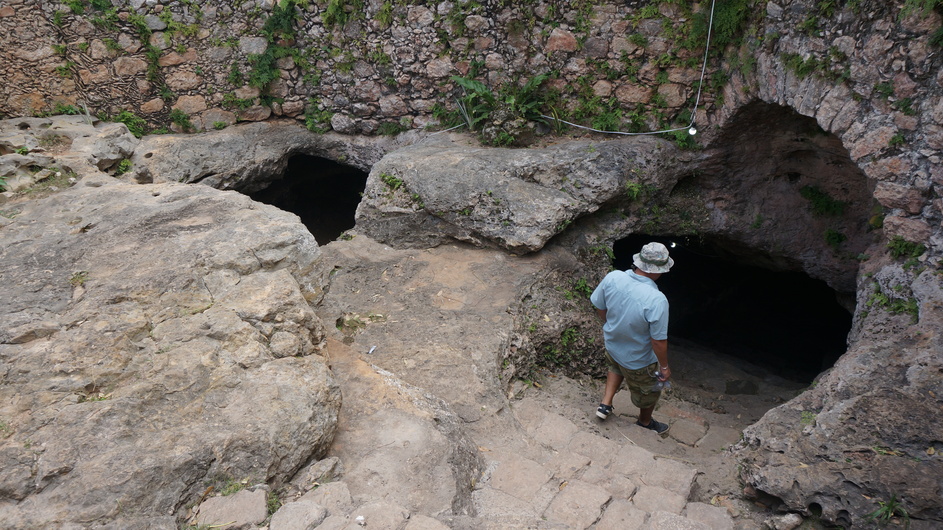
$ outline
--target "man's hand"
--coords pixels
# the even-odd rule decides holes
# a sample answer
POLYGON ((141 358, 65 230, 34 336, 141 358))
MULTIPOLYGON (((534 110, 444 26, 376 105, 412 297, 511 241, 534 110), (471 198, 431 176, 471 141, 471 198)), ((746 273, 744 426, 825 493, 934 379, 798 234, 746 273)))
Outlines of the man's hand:
POLYGON ((651 343, 658 362, 659 367, 658 371, 663 375, 659 378, 659 381, 665 381, 669 379, 671 374, 670 368, 668 365, 668 357, 667 352, 668 348, 667 339, 659 340, 651 339, 651 343))

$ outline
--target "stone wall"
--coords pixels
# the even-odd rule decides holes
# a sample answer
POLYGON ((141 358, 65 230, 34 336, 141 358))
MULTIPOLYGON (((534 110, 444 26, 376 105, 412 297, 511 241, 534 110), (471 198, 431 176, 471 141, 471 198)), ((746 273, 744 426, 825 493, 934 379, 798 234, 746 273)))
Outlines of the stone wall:
MULTIPOLYGON (((943 75, 940 68, 939 45, 930 44, 930 36, 942 26, 939 12, 913 12, 906 16, 899 9, 880 2, 859 2, 855 10, 845 6, 828 19, 808 2, 768 2, 764 22, 765 37, 750 56, 756 57, 755 70, 745 76, 736 71, 724 91, 727 100, 717 117, 720 122, 745 104, 757 99, 792 108, 802 115, 813 117, 824 130, 838 136, 852 161, 865 172, 875 200, 884 208, 883 231, 888 238, 899 236, 909 241, 922 242, 939 251, 943 246, 940 229, 943 170, 940 165, 943 145, 943 75), (813 29, 809 20, 820 22, 813 29)), ((753 46, 749 38, 745 48, 753 46)))
POLYGON ((633 5, 580 2, 441 2, 369 1, 342 16, 332 13, 327 2, 288 2, 287 12, 270 0, 186 2, 166 1, 112 2, 112 9, 97 9, 87 1, 76 0, 85 10, 76 14, 66 3, 10 0, 0 12, 5 62, 9 81, 0 93, 0 112, 12 117, 52 111, 57 104, 87 106, 92 113, 128 110, 146 119, 152 127, 167 125, 172 108, 189 114, 195 130, 238 120, 263 120, 275 114, 312 120, 345 133, 374 133, 384 121, 406 129, 431 123, 436 105, 454 108, 455 85, 450 76, 476 77, 495 88, 514 80, 552 72, 550 84, 565 96, 558 105, 588 116, 622 106, 624 120, 635 107, 650 105, 659 109, 655 116, 644 116, 652 126, 675 115, 693 94, 692 83, 698 77, 700 51, 673 43, 691 29, 691 12, 666 2, 643 17, 633 5), (272 30, 285 12, 296 15, 288 30, 272 30))
MULTIPOLYGON (((141 130, 200 130, 283 116, 305 121, 311 130, 334 130, 347 134, 393 133, 434 123, 454 107, 461 90, 450 77, 478 78, 495 92, 505 85, 548 73, 545 109, 584 124, 628 130, 684 125, 698 86, 702 48, 692 36, 709 3, 689 5, 662 0, 610 3, 544 1, 504 2, 307 1, 291 0, 277 5, 272 0, 146 1, 71 0, 67 3, 8 0, 0 9, 0 51, 6 81, 0 89, 0 114, 18 116, 79 109, 112 117, 125 110, 147 121, 141 130)), ((744 104, 758 100, 793 108, 837 136, 874 185, 874 197, 886 209, 885 232, 940 249, 943 124, 941 57, 931 39, 942 23, 938 12, 901 13, 900 7, 871 0, 860 0, 836 6, 803 0, 753 3, 742 1, 750 10, 734 43, 721 50, 716 40, 733 16, 720 7, 716 13, 715 40, 697 114, 700 144, 710 146, 713 135, 744 104)))

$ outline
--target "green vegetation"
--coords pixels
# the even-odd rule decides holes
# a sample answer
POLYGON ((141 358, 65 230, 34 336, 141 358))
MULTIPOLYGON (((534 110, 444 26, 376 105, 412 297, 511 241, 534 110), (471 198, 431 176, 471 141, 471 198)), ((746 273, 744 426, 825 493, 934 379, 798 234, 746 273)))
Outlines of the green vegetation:
MULTIPOLYGON (((914 297, 902 298, 890 296, 883 292, 879 284, 873 281, 872 286, 875 290, 869 297, 865 304, 869 308, 875 307, 884 309, 894 315, 903 313, 908 314, 912 317, 912 323, 917 323, 919 319, 919 306, 917 301, 914 297)), ((903 286, 897 286, 901 288, 894 291, 902 290, 903 286)))
POLYGON ((129 172, 132 167, 132 163, 130 159, 122 159, 118 164, 115 171, 115 176, 119 176, 129 172))
POLYGON ((628 39, 631 43, 639 47, 643 48, 647 46, 649 42, 648 43, 648 38, 644 35, 639 33, 635 33, 630 35, 628 39))
POLYGON ((147 122, 130 111, 122 110, 118 115, 114 117, 114 121, 115 121, 125 124, 129 130, 135 137, 140 138, 147 132, 147 122))
POLYGON ((890 522, 894 517, 903 517, 905 521, 905 529, 909 524, 909 514, 895 494, 886 502, 882 501, 878 501, 879 508, 868 515, 868 520, 875 521, 880 525, 885 525, 890 522))
POLYGON ((829 216, 841 216, 844 212, 846 206, 845 202, 834 199, 816 186, 808 185, 800 189, 800 195, 811 203, 811 209, 814 215, 829 216))
POLYGON ((67 61, 65 65, 59 66, 55 68, 55 72, 60 76, 64 78, 68 78, 72 76, 71 68, 76 65, 71 61, 67 61))
POLYGON ((817 15, 813 14, 809 14, 802 22, 797 25, 797 28, 801 31, 806 33, 812 36, 819 36, 819 20, 817 15))
POLYGON ((898 110, 904 114, 908 116, 912 116, 916 115, 916 111, 913 107, 913 102, 912 98, 903 98, 893 103, 892 107, 898 110))
POLYGON ((392 64, 392 58, 387 54, 383 50, 380 46, 376 46, 368 55, 368 58, 375 64, 383 66, 392 64))
POLYGON ((125 51, 118 43, 118 42, 113 39, 109 38, 103 38, 103 42, 108 50, 113 52, 122 53, 125 51))
POLYGON ((893 84, 890 82, 883 82, 875 85, 874 89, 878 96, 882 99, 887 99, 894 95, 895 90, 893 84))
POLYGON ((391 1, 387 0, 382 5, 374 17, 374 20, 378 22, 384 30, 392 24, 393 18, 392 9, 393 11, 393 5, 391 1))
POLYGON ((943 47, 943 25, 941 27, 934 31, 931 35, 929 39, 929 43, 934 46, 939 47, 943 47))
MULTIPOLYGON (((160 14, 158 18, 167 26, 163 32, 165 43, 169 46, 173 43, 173 38, 177 35, 181 35, 185 37, 193 37, 199 32, 199 25, 196 24, 186 25, 174 19, 173 12, 169 9, 165 9, 160 14)), ((184 46, 183 51, 187 50, 184 46)))
POLYGON ((899 236, 895 236, 888 242, 887 246, 893 258, 916 258, 922 255, 926 252, 926 246, 921 243, 916 243, 908 241, 899 236))
MULTIPOLYGON (((721 56, 729 44, 739 45, 742 40, 743 32, 752 10, 750 0, 730 0, 723 2, 718 2, 715 8, 711 47, 713 56, 721 56)), ((711 3, 704 2, 701 10, 695 15, 692 31, 684 46, 690 49, 703 48, 706 42, 711 3)))
POLYGON ((69 280, 70 284, 75 287, 84 286, 88 278, 88 271, 78 271, 73 273, 69 280))
POLYGON ((227 123, 222 121, 215 121, 213 124, 213 128, 216 130, 221 130, 227 127, 227 123))
POLYGON ((333 113, 326 109, 320 110, 313 100, 309 102, 309 106, 305 114, 305 122, 306 128, 310 131, 318 133, 324 133, 330 130, 330 125, 333 113))
POLYGON ((148 67, 146 77, 148 81, 155 82, 159 80, 160 76, 160 69, 159 60, 161 55, 161 51, 158 47, 148 44, 145 46, 145 58, 147 59, 148 67))
POLYGON ((821 63, 813 56, 804 59, 800 54, 794 53, 784 53, 782 57, 785 67, 801 78, 806 78, 820 69, 821 63))
POLYGON ((565 290, 563 292, 566 299, 571 300, 579 298, 587 298, 592 294, 593 290, 585 277, 581 277, 572 282, 571 289, 565 290))
POLYGON ((643 195, 648 195, 654 192, 655 188, 649 184, 645 184, 635 181, 627 181, 624 186, 627 195, 630 201, 634 201, 643 195))
POLYGON ((272 516, 282 505, 282 503, 278 496, 275 492, 270 491, 266 493, 267 509, 267 515, 272 516))
POLYGON ((803 79, 812 75, 838 83, 842 83, 850 78, 850 68, 847 61, 847 57, 839 50, 833 48, 822 58, 812 55, 806 58, 796 53, 785 53, 781 55, 782 60, 785 67, 803 79))
POLYGON ((931 11, 938 6, 943 5, 943 0, 905 0, 899 15, 901 19, 914 13, 924 16, 929 15, 931 11))
POLYGON ((816 9, 819 15, 825 18, 829 18, 833 17, 837 10, 837 0, 817 0, 816 9))
POLYGON ((83 0, 63 0, 63 3, 71 10, 73 14, 84 14, 85 6, 83 0))
POLYGON ((561 334, 561 345, 566 348, 576 343, 580 336, 579 330, 573 327, 567 327, 561 334))
POLYGON ((242 87, 245 81, 242 73, 239 67, 238 63, 234 62, 231 65, 230 70, 227 76, 227 81, 232 85, 236 87, 242 87))
POLYGON ((816 421, 817 414, 813 412, 809 411, 802 411, 800 421, 802 425, 814 425, 816 421))
POLYGON ((888 143, 889 147, 896 147, 903 146, 906 142, 904 135, 899 132, 893 135, 890 139, 888 143))
POLYGON ((187 114, 183 111, 179 109, 173 109, 170 114, 169 117, 172 122, 185 132, 190 132, 195 129, 187 114))
POLYGON ((382 123, 378 126, 377 133, 381 135, 388 136, 394 136, 409 129, 399 122, 393 121, 387 121, 382 123))
POLYGON ((239 98, 233 93, 228 93, 223 95, 222 106, 226 108, 242 110, 246 110, 254 105, 254 99, 250 98, 239 98))
POLYGON ((37 197, 45 197, 56 191, 70 187, 76 178, 76 174, 70 171, 64 171, 57 168, 47 168, 51 173, 49 176, 37 182, 23 192, 24 194, 37 197))
POLYGON ((539 98, 538 90, 541 84, 548 79, 549 75, 541 74, 531 79, 521 87, 511 84, 502 86, 496 95, 480 81, 456 76, 450 79, 465 90, 465 96, 459 100, 459 107, 465 119, 469 129, 476 130, 481 122, 489 118, 492 112, 502 105, 515 115, 531 120, 540 118, 540 108, 543 103, 539 98))
POLYGON ((248 479, 239 480, 227 479, 218 489, 219 494, 222 496, 229 496, 245 489, 248 483, 248 479))
POLYGON ((596 256, 603 255, 611 262, 615 259, 614 251, 611 245, 598 244, 593 246, 588 249, 590 253, 596 256))
MULTIPOLYGON (((555 345, 549 344, 544 346, 543 357, 544 362, 548 365, 561 365, 566 363, 571 359, 571 355, 568 353, 563 351, 555 345)), ((561 334, 561 343, 563 338, 561 334)))
POLYGON ((350 4, 352 8, 349 14, 346 9, 348 2, 344 0, 328 0, 327 6, 321 17, 326 26, 344 26, 350 20, 356 16, 355 13, 361 13, 363 8, 363 0, 352 0, 350 4))
POLYGON ((825 239, 826 243, 830 246, 836 251, 838 251, 841 244, 848 239, 844 234, 830 228, 825 231, 825 239))
POLYGON ((403 180, 393 175, 386 173, 381 173, 379 176, 381 181, 389 188, 391 193, 393 193, 403 186, 404 182, 403 180))

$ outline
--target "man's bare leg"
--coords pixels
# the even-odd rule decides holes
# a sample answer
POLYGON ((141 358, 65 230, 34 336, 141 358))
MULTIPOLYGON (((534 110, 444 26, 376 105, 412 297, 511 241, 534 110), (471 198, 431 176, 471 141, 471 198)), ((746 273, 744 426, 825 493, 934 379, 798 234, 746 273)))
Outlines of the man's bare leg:
POLYGON ((624 379, 624 377, 619 373, 608 371, 607 376, 606 383, 604 391, 604 395, 601 403, 605 405, 611 406, 615 395, 619 389, 624 379))
POLYGON ((653 412, 655 407, 653 405, 652 407, 641 409, 640 408, 638 422, 644 426, 648 426, 652 419, 653 412))

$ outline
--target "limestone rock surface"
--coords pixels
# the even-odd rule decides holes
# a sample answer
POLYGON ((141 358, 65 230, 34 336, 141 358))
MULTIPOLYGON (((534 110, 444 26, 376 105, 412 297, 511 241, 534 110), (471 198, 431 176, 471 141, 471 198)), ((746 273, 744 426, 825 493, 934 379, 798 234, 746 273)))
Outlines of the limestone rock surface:
POLYGON ((174 517, 220 481, 248 479, 279 486, 311 459, 322 456, 333 440, 341 393, 318 350, 324 333, 311 307, 324 293, 318 270, 320 249, 294 215, 257 203, 236 193, 180 184, 128 185, 107 177, 87 176, 69 190, 17 205, 17 214, 0 229, 0 300, 0 381, 0 517, 5 528, 60 527, 109 523, 117 527, 175 528, 174 517))
POLYGON ((62 115, 43 118, 24 118, 0 120, 0 177, 8 182, 5 187, 15 192, 27 188, 48 175, 41 170, 51 168, 82 174, 99 171, 103 172, 115 169, 118 163, 130 156, 139 142, 124 124, 104 122, 89 116, 62 115))
POLYGON ((927 270, 917 273, 888 260, 872 260, 863 269, 863 278, 874 278, 859 289, 859 309, 852 332, 849 350, 812 388, 791 401, 768 412, 759 422, 747 428, 736 452, 744 464, 743 478, 760 490, 781 498, 790 509, 809 514, 811 504, 820 505, 824 517, 846 527, 867 523, 867 515, 881 508, 878 503, 897 498, 914 522, 935 527, 943 523, 943 462, 938 453, 941 444, 938 433, 943 432, 943 415, 940 411, 943 338, 943 284, 939 271, 927 270), (903 291, 913 297, 915 314, 890 311, 874 301, 875 288, 883 283, 884 291, 900 297, 903 291))
POLYGON ((625 185, 645 183, 653 189, 671 188, 685 165, 677 161, 678 150, 667 142, 652 138, 602 142, 576 141, 550 147, 523 150, 484 148, 462 142, 460 137, 440 135, 390 153, 373 166, 356 218, 358 228, 381 242, 412 247, 433 246, 451 239, 504 248, 516 253, 534 252, 579 217, 595 212, 604 204, 625 194, 625 185), (672 156, 676 156, 673 167, 666 163, 672 156))
POLYGON ((414 135, 405 135, 395 140, 387 137, 346 137, 336 134, 314 134, 292 120, 276 120, 267 122, 249 123, 197 134, 165 135, 151 135, 143 138, 132 159, 134 170, 130 175, 138 182, 199 182, 221 189, 235 189, 248 194, 266 188, 270 182, 280 178, 292 156, 299 155, 321 156, 333 160, 343 160, 345 164, 366 171, 389 150, 411 141, 414 135))

